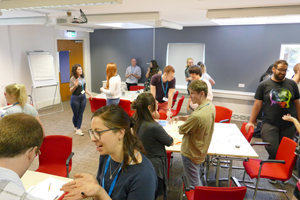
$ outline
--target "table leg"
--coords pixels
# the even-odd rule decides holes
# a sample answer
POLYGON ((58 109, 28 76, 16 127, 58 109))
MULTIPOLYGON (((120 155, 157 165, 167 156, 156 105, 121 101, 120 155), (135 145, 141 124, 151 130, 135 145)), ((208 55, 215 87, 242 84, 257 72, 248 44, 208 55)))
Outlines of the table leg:
POLYGON ((218 157, 217 161, 218 159, 217 163, 217 167, 216 178, 216 187, 218 187, 219 183, 219 176, 220 164, 220 160, 218 157))
POLYGON ((209 175, 210 161, 210 157, 211 156, 207 155, 207 159, 206 172, 206 182, 210 181, 209 180, 209 175))
POLYGON ((232 175, 232 169, 233 161, 234 160, 230 159, 230 164, 228 178, 228 187, 230 187, 230 180, 232 179, 230 179, 232 175))

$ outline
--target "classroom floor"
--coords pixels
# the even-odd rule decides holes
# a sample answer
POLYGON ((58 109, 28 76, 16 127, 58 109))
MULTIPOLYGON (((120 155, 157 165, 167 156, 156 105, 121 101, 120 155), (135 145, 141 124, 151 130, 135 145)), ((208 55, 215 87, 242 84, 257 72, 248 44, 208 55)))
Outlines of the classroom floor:
MULTIPOLYGON (((73 116, 69 101, 63 102, 64 111, 58 113, 42 116, 40 117, 45 129, 46 135, 65 135, 73 138, 73 151, 75 154, 73 157, 73 163, 72 170, 70 174, 70 178, 73 178, 74 174, 79 173, 88 173, 96 176, 98 164, 99 155, 95 147, 94 143, 91 142, 87 132, 90 127, 90 120, 92 116, 89 101, 87 103, 83 118, 82 129, 85 134, 84 136, 76 135, 73 130, 72 117, 73 116)), ((180 154, 178 153, 173 153, 174 158, 170 170, 169 187, 168 200, 179 200, 182 186, 182 180, 181 176, 183 171, 180 154)), ((288 189, 288 195, 291 199, 296 183, 296 179, 292 177, 286 185, 280 183, 274 184, 270 184, 267 180, 261 179, 260 185, 269 188, 288 189)), ((262 191, 258 191, 256 199, 269 199, 284 200, 288 198, 282 193, 273 193, 262 191)), ((208 184, 210 186, 215 186, 215 167, 211 167, 209 175, 210 180, 208 184)), ((263 147, 254 147, 261 159, 267 159, 268 156, 263 147)), ((60 110, 60 104, 49 110, 44 110, 39 112, 40 115, 51 112, 60 110)), ((243 170, 233 170, 233 176, 241 180, 243 175, 243 170)), ((249 200, 253 198, 253 190, 248 188, 245 199, 249 200)), ((38 159, 35 159, 29 169, 35 171, 38 167, 38 159)), ((220 170, 220 177, 228 177, 228 170, 224 168, 220 170)), ((235 123, 240 129, 242 122, 237 121, 231 121, 231 123, 235 123)), ((234 166, 242 166, 241 162, 234 162, 234 166)), ((220 186, 226 186, 227 182, 221 181, 220 186)), ((253 137, 252 142, 261 141, 261 140, 253 137)), ((160 197, 157 199, 161 200, 164 198, 160 197)), ((295 170, 294 174, 298 174, 295 170)))

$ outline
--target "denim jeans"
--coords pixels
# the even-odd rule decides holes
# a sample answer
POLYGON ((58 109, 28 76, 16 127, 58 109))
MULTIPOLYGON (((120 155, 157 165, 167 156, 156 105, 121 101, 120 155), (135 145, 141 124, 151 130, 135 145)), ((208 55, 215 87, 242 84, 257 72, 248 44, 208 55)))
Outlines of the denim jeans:
POLYGON ((86 98, 85 94, 80 94, 82 95, 71 95, 71 98, 70 103, 73 113, 73 118, 72 120, 75 128, 76 127, 78 129, 82 128, 81 127, 83 115, 84 109, 85 111, 86 102, 86 98))
POLYGON ((118 105, 120 101, 120 98, 116 98, 118 99, 107 99, 107 104, 106 105, 108 106, 113 104, 118 105))
POLYGON ((203 186, 201 181, 200 178, 201 168, 201 164, 197 164, 193 163, 190 159, 182 155, 181 154, 184 171, 184 173, 186 177, 188 182, 191 189, 194 189, 196 185, 197 186, 203 186))

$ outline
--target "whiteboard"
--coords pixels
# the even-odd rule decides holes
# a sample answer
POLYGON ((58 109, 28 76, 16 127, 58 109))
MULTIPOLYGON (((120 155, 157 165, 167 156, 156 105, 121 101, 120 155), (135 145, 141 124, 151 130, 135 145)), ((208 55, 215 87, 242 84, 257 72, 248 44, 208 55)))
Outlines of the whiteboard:
POLYGON ((199 61, 205 62, 205 44, 201 43, 168 43, 166 64, 171 66, 175 69, 176 87, 178 89, 186 89, 187 85, 187 83, 185 79, 185 73, 187 58, 191 57, 194 61, 195 66, 199 61))
POLYGON ((57 85, 57 81, 56 80, 54 64, 53 59, 51 52, 27 52, 27 54, 31 75, 34 89, 35 88, 44 86, 57 85))

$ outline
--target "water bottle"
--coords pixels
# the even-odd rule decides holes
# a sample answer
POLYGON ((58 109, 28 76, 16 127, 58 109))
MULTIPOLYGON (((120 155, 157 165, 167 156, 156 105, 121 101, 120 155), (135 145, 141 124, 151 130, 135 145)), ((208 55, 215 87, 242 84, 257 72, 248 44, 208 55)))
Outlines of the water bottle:
POLYGON ((121 86, 122 96, 125 96, 125 91, 123 85, 121 86))
POLYGON ((171 129, 170 120, 171 122, 171 113, 169 112, 167 112, 167 117, 166 122, 167 120, 166 127, 167 132, 169 132, 171 129))

